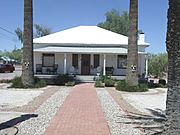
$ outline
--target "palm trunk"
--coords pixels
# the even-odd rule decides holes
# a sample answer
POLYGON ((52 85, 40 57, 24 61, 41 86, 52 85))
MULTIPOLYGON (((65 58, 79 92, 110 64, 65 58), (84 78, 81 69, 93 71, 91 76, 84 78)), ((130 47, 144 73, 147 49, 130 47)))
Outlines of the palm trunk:
POLYGON ((130 23, 129 26, 128 47, 127 64, 127 73, 126 80, 130 85, 135 86, 133 85, 138 85, 138 75, 137 71, 138 67, 138 52, 137 41, 138 25, 138 0, 130 0, 130 12, 129 19, 130 23))
POLYGON ((32 86, 34 84, 34 80, 33 65, 33 0, 24 0, 24 32, 23 49, 23 55, 22 72, 22 81, 25 86, 32 86))
POLYGON ((168 88, 166 106, 166 113, 167 119, 164 130, 163 135, 180 135, 180 52, 179 54, 180 48, 180 1, 178 0, 169 0, 168 19, 168 25, 167 32, 166 43, 168 55, 168 88))

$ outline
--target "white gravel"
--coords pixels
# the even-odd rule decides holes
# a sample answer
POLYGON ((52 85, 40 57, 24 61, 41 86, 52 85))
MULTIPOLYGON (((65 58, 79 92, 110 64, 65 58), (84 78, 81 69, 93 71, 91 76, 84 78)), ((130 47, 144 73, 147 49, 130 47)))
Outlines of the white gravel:
POLYGON ((130 122, 130 120, 126 118, 122 117, 126 115, 125 113, 118 105, 114 100, 104 88, 98 88, 97 90, 96 88, 97 94, 101 103, 104 114, 107 121, 110 129, 111 135, 141 135, 141 131, 139 129, 135 128, 132 127, 134 126, 130 124, 126 124, 123 122, 130 122))
POLYGON ((165 88, 159 88, 155 89, 151 89, 147 92, 137 93, 122 93, 122 95, 123 99, 124 99, 133 106, 140 111, 148 114, 152 114, 151 113, 149 110, 149 109, 152 110, 160 110, 165 111, 166 107, 166 101, 167 89, 165 88))
POLYGON ((21 106, 26 105, 36 97, 40 95, 40 94, 44 92, 40 90, 34 91, 36 90, 21 90, 15 89, 17 90, 11 89, 0 89, 0 109, 4 107, 8 108, 12 108, 21 106))
POLYGON ((70 88, 67 88, 63 87, 65 88, 60 88, 60 90, 58 91, 42 104, 35 112, 38 116, 39 117, 32 118, 21 123, 18 127, 19 131, 17 135, 43 135, 45 131, 46 128, 48 127, 49 123, 56 113, 61 105, 62 105, 64 101, 68 95, 70 91, 70 88))

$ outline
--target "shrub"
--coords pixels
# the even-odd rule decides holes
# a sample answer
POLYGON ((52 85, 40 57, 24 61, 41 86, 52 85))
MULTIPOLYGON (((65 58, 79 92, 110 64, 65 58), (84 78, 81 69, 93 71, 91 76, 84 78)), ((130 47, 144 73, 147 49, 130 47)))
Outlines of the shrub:
POLYGON ((106 87, 113 87, 115 83, 116 82, 112 79, 105 79, 104 82, 106 87))
POLYGON ((148 89, 147 84, 139 84, 135 86, 132 86, 128 84, 125 80, 122 80, 118 82, 116 86, 116 89, 121 91, 134 92, 143 92, 148 91, 148 89))
POLYGON ((44 80, 40 80, 42 79, 35 78, 35 84, 32 86, 25 86, 23 85, 21 77, 16 77, 12 80, 12 83, 11 87, 14 88, 39 88, 47 86, 46 85, 46 81, 44 80))
POLYGON ((25 87, 22 82, 21 77, 16 77, 12 80, 12 84, 11 87, 16 88, 25 88, 25 87))
POLYGON ((70 76, 67 74, 63 75, 59 75, 55 80, 55 83, 58 85, 66 85, 64 84, 70 81, 73 81, 74 80, 72 76, 70 76))
POLYGON ((96 79, 95 86, 96 87, 104 87, 103 83, 101 82, 103 81, 97 80, 96 79))
POLYGON ((0 83, 11 83, 13 81, 8 79, 2 79, 4 80, 0 80, 0 83))
POLYGON ((35 78, 35 86, 33 87, 38 88, 45 87, 47 84, 45 80, 37 78, 35 78))
POLYGON ((101 75, 100 78, 100 82, 101 80, 103 84, 104 83, 106 79, 111 79, 111 77, 107 75, 101 75))
POLYGON ((75 85, 75 81, 70 81, 66 83, 65 82, 65 86, 74 86, 75 85))
POLYGON ((148 91, 148 87, 147 84, 140 84, 138 85, 139 87, 139 92, 143 92, 148 91))

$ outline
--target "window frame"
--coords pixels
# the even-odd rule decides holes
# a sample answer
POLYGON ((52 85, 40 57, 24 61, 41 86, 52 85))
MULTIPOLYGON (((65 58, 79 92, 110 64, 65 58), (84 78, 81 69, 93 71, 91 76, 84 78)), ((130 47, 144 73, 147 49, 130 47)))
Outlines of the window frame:
MULTIPOLYGON (((118 69, 127 69, 127 55, 117 55, 117 67, 118 69), (120 62, 120 59, 124 58, 124 60, 126 60, 125 62, 126 62, 126 65, 123 67, 123 66, 120 66, 120 63, 123 63, 123 62, 120 62)), ((123 65, 121 64, 121 65, 123 65)), ((122 60, 121 60, 122 61, 122 60)))
POLYGON ((42 66, 45 67, 53 67, 55 63, 55 54, 51 53, 43 53, 42 56, 42 66), (47 56, 52 57, 53 57, 53 62, 52 66, 48 65, 50 66, 45 65, 44 57, 49 57, 47 56))

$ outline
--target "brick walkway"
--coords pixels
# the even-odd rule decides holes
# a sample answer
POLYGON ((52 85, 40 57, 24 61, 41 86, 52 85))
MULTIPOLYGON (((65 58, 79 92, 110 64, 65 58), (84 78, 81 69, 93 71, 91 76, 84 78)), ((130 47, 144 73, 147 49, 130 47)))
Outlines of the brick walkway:
POLYGON ((54 118, 51 122, 45 133, 45 135, 110 135, 108 126, 106 121, 103 115, 99 101, 97 97, 96 92, 93 86, 93 84, 81 84, 72 88, 72 90, 70 94, 67 98, 66 100, 59 110, 54 118))

